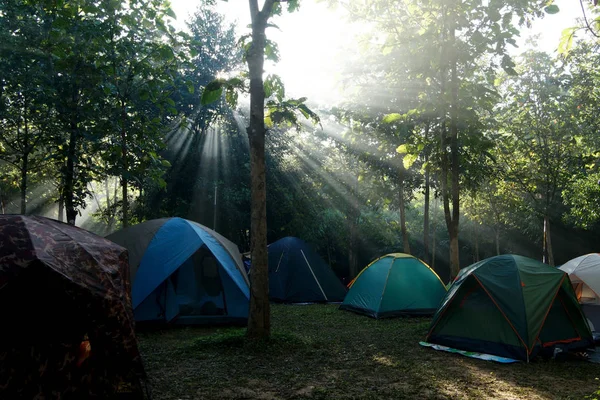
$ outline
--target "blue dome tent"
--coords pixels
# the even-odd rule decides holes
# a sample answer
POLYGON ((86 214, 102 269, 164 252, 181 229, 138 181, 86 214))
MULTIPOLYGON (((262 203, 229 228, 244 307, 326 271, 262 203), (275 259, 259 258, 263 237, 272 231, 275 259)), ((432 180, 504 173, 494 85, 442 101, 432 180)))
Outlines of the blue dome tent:
POLYGON ((343 302, 347 290, 326 262, 306 243, 299 238, 291 237, 285 237, 273 243, 268 246, 269 280, 269 293, 271 300, 289 303, 320 302, 343 302))
POLYGON ((195 222, 175 217, 147 221, 111 234, 108 239, 128 249, 132 287, 132 303, 136 321, 165 322, 180 324, 205 324, 243 322, 247 321, 249 305, 249 283, 237 246, 216 232, 195 222))

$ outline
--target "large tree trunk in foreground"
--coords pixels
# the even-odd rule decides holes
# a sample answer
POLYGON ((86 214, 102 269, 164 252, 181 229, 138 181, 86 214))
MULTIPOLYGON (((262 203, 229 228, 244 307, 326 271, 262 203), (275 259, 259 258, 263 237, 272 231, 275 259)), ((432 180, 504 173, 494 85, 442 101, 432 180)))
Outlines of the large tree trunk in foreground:
POLYGON ((262 12, 259 9, 257 0, 249 0, 252 20, 252 44, 247 56, 250 79, 250 124, 247 130, 250 144, 251 168, 251 249, 252 269, 250 305, 247 333, 247 337, 255 339, 270 337, 270 315, 267 244, 265 146, 264 104, 265 98, 263 79, 264 53, 266 42, 265 28, 273 5, 273 0, 266 0, 262 12))

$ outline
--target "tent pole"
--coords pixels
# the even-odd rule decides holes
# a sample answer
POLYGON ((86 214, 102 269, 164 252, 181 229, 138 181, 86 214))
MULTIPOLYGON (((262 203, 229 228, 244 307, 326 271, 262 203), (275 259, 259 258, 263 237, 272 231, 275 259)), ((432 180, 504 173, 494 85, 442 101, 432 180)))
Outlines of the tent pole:
POLYGON ((312 268, 309 263, 302 249, 300 249, 301 252, 309 269, 315 280, 325 299, 325 301, 329 301, 325 293, 315 275, 312 268))

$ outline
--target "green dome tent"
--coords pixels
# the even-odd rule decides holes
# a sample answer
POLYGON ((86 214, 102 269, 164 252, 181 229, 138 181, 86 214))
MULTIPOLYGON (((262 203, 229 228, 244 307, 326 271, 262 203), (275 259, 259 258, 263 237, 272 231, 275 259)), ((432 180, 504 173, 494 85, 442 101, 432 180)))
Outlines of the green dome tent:
POLYGON ((437 274, 426 264, 417 258, 407 254, 395 253, 380 257, 363 269, 351 284, 350 289, 339 309, 361 313, 376 318, 392 317, 402 315, 430 315, 434 313, 446 292, 446 288, 437 274))
POLYGON ((587 325, 568 277, 564 272, 535 260, 516 255, 502 255, 486 259, 461 270, 433 319, 427 337, 428 342, 464 350, 485 353, 527 361, 545 348, 551 348, 559 344, 567 349, 584 348, 593 343, 592 335, 587 325))

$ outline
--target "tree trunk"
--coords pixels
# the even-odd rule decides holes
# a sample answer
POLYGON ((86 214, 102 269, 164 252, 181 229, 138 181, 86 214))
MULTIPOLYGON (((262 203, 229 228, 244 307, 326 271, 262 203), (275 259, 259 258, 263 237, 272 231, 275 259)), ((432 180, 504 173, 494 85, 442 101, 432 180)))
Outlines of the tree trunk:
POLYGON ((27 209, 27 186, 28 170, 30 145, 29 142, 29 129, 27 117, 27 102, 25 99, 24 120, 24 126, 23 149, 23 153, 21 165, 20 200, 21 203, 20 208, 20 213, 25 216, 27 209))
POLYGON ((263 79, 264 53, 266 42, 265 28, 274 2, 270 0, 266 1, 261 12, 258 8, 257 0, 250 0, 250 8, 252 20, 252 43, 247 55, 250 79, 250 124, 247 130, 250 144, 251 168, 251 257, 253 266, 250 293, 250 306, 247 333, 247 337, 254 339, 270 337, 270 315, 267 244, 265 146, 264 104, 265 98, 263 79))
POLYGON ((500 255, 500 230, 496 228, 495 233, 496 251, 497 255, 500 255))
POLYGON ((407 254, 411 254, 409 239, 409 237, 406 225, 406 214, 404 196, 404 171, 401 171, 400 173, 398 185, 399 185, 399 205, 400 215, 401 231, 403 239, 403 252, 407 254))
POLYGON ((544 262, 549 264, 549 265, 553 266, 555 265, 554 261, 552 245, 551 241, 550 224, 550 220, 547 214, 544 217, 544 249, 545 247, 544 257, 545 258, 547 254, 547 260, 545 259, 544 262))
POLYGON ((349 274, 352 279, 359 273, 358 268, 357 246, 358 226, 360 215, 360 205, 358 199, 359 183, 357 174, 354 183, 354 192, 349 201, 350 203, 350 212, 348 217, 349 229, 348 258, 349 274))
POLYGON ((75 225, 76 215, 77 217, 77 211, 74 204, 74 198, 75 164, 74 160, 76 155, 76 144, 78 139, 77 124, 76 122, 71 122, 66 166, 65 177, 65 182, 63 194, 67 220, 67 224, 75 225))
POLYGON ((358 214, 355 210, 354 203, 352 200, 353 204, 352 205, 353 209, 349 217, 349 225, 350 223, 349 235, 348 258, 349 274, 352 279, 358 274, 358 264, 356 250, 357 230, 357 226, 358 214))
POLYGON ((476 233, 474 238, 475 246, 474 258, 474 262, 478 262, 480 258, 479 257, 479 238, 477 233, 476 233))
POLYGON ((125 125, 126 117, 126 112, 124 102, 121 105, 121 136, 122 146, 121 144, 122 155, 123 171, 121 179, 122 189, 122 222, 123 228, 128 228, 129 216, 128 189, 128 180, 127 176, 128 172, 127 145, 127 141, 125 125))
POLYGON ((25 151, 22 157, 21 168, 20 197, 21 204, 20 207, 20 212, 23 216, 26 214, 27 204, 27 183, 28 171, 29 153, 25 151))
POLYGON ((58 202, 58 219, 60 222, 64 222, 64 184, 60 189, 59 197, 58 202))
MULTIPOLYGON (((424 248, 424 259, 425 263, 429 263, 430 259, 429 252, 429 227, 430 191, 430 177, 429 154, 429 150, 425 150, 425 187, 424 210, 424 236, 423 240, 424 248)), ((425 145, 427 146, 429 131, 430 127, 428 122, 425 129, 425 145)))
POLYGON ((2 195, 2 191, 0 186, 0 210, 2 214, 5 214, 5 208, 4 197, 2 195))
POLYGON ((459 160, 458 137, 458 91, 457 56, 456 51, 455 28, 451 27, 450 33, 452 57, 451 62, 451 88, 452 100, 451 109, 450 132, 451 170, 452 219, 451 221, 452 229, 449 230, 451 247, 451 270, 453 274, 453 278, 457 276, 460 268, 459 253, 459 218, 460 214, 459 205, 459 160))

